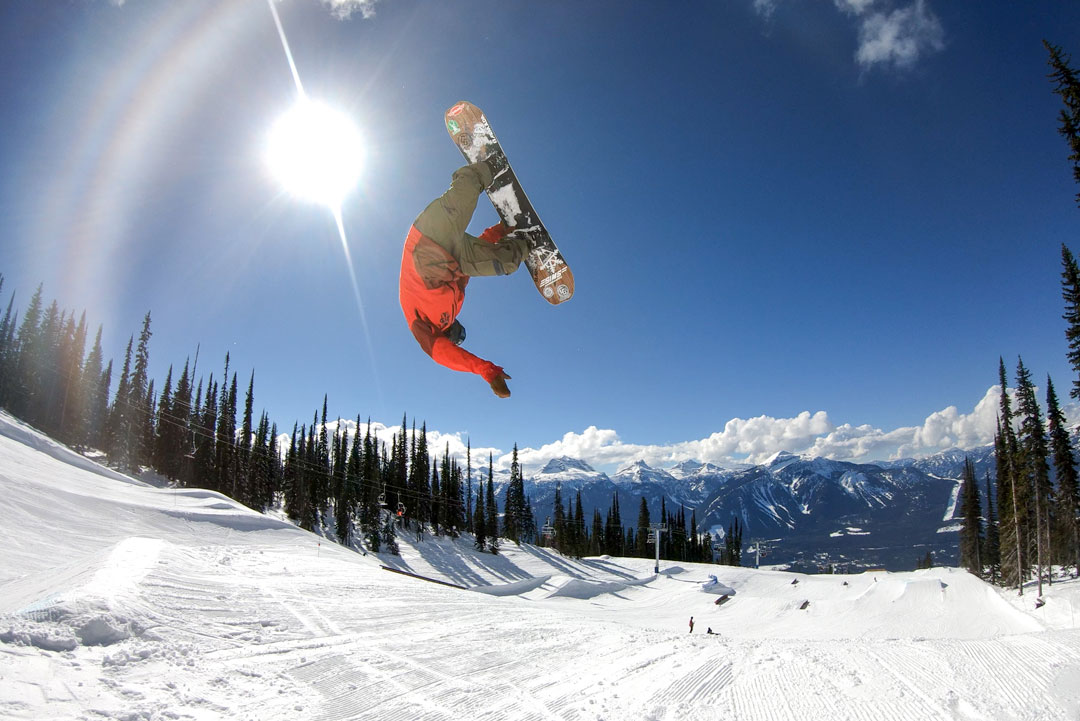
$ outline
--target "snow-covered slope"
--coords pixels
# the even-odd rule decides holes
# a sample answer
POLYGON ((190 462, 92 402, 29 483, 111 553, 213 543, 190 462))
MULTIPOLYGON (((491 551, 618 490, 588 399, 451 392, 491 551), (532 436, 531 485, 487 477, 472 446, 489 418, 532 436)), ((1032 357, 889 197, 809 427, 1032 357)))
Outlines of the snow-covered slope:
POLYGON ((1080 717, 1080 632, 1074 628, 1080 596, 1077 583, 1055 584, 1042 608, 1034 611, 1032 597, 1000 592, 955 569, 826 577, 666 562, 654 577, 650 560, 609 558, 565 559, 545 549, 509 546, 498 556, 477 553, 469 543, 439 538, 414 545, 403 537, 401 557, 359 555, 206 491, 154 489, 91 464, 0 414, 0 719, 324 719, 718 719, 777 721, 781 719, 1075 719, 1080 717), (737 593, 724 602, 702 589, 710 574, 737 593), (381 569, 382 565, 464 587, 456 588, 381 569))

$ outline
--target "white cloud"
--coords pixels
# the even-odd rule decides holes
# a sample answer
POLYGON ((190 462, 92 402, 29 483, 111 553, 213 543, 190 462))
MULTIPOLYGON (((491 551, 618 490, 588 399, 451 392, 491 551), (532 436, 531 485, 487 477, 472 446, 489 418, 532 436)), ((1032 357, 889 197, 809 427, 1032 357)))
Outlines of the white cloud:
POLYGON ((868 10, 871 6, 875 4, 876 0, 834 0, 835 7, 848 14, 861 15, 868 10))
POLYGON ((321 0, 323 4, 329 7, 335 16, 341 19, 347 19, 351 17, 354 12, 358 12, 363 19, 369 19, 375 16, 375 6, 378 0, 321 0))
POLYGON ((859 32, 859 46, 855 56, 860 65, 866 68, 879 64, 891 64, 899 68, 910 68, 924 55, 944 49, 944 30, 939 20, 929 8, 925 0, 916 0, 912 5, 889 12, 874 12, 862 20, 859 32))
MULTIPOLYGON (((997 385, 990 387, 970 412, 963 413, 954 405, 932 413, 919 425, 885 431, 871 425, 833 424, 825 411, 805 411, 791 418, 760 417, 729 420, 722 430, 701 439, 662 445, 643 445, 624 442, 615 430, 591 426, 581 433, 568 432, 559 440, 536 449, 519 449, 519 460, 528 472, 534 471, 551 458, 563 455, 583 459, 595 467, 605 469, 617 468, 641 459, 655 467, 666 467, 684 460, 695 460, 725 465, 740 463, 762 463, 779 451, 838 460, 869 461, 925 456, 953 448, 968 450, 991 443, 996 431, 1001 389, 997 385)), ((1070 424, 1080 420, 1080 404, 1071 403, 1062 408, 1070 424)), ((500 468, 509 467, 511 454, 504 454, 495 459, 500 468)))
MULTIPOLYGON (((930 8, 927 0, 913 0, 909 6, 896 7, 896 0, 833 0, 834 7, 845 16, 856 19, 858 42, 855 59, 864 70, 877 66, 891 66, 900 69, 910 69, 920 58, 944 48, 944 29, 940 21, 930 8)), ((765 21, 770 21, 780 4, 780 0, 752 0, 754 9, 765 21)))

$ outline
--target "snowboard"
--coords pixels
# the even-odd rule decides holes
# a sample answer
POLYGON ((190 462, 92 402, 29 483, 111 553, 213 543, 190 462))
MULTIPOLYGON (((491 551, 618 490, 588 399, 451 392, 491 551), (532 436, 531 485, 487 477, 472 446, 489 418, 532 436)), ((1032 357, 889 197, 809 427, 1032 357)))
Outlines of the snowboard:
POLYGON ((514 229, 514 233, 527 239, 529 251, 524 261, 539 292, 551 304, 556 305, 570 299, 574 291, 574 281, 572 272, 523 190, 483 112, 471 103, 462 100, 445 112, 445 123, 451 138, 469 163, 490 161, 495 170, 494 181, 487 191, 488 196, 503 222, 514 229))

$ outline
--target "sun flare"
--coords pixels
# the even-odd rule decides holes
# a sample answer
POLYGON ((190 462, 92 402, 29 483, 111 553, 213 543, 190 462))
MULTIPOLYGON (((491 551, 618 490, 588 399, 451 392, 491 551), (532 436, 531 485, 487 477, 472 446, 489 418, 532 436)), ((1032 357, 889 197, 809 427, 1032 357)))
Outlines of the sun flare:
POLYGON ((337 212, 346 195, 353 189, 359 180, 363 165, 364 153, 361 134, 349 117, 323 103, 303 98, 276 121, 267 137, 266 160, 274 177, 293 195, 306 200, 326 205, 337 212))

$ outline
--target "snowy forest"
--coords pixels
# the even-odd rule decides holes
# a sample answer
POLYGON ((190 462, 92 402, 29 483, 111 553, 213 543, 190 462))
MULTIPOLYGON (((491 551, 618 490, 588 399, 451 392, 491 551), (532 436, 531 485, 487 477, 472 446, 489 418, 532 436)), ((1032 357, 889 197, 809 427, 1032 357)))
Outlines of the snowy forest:
MULTIPOLYGON (((396 553, 396 534, 475 535, 477 548, 497 553, 500 540, 548 545, 567 555, 652 556, 646 533, 624 528, 617 495, 605 517, 598 508, 587 517, 579 496, 566 504, 557 492, 553 517, 539 527, 525 490, 516 447, 503 499, 495 497, 493 457, 486 458, 486 468, 474 469, 470 451, 463 465, 445 449, 429 449, 426 426, 403 417, 400 432, 381 440, 358 415, 354 424, 327 418, 327 398, 308 424, 295 423, 284 444, 277 424, 263 411, 256 419, 254 408, 254 370, 250 375, 241 408, 238 375, 226 355, 221 377, 195 378, 196 361, 185 360, 177 378, 172 366, 159 390, 148 374, 152 317, 147 313, 137 339, 132 335, 113 391, 114 363, 103 359, 100 326, 87 353, 88 327, 85 315, 60 309, 55 300, 46 307, 40 286, 20 318, 12 295, 0 327, 0 407, 79 451, 103 453, 111 465, 126 471, 151 470, 175 485, 216 490, 260 512, 281 508, 300 528, 320 532, 347 546, 396 553)), ((707 536, 691 532, 697 521, 683 511, 665 514, 671 532, 662 535, 661 556, 670 560, 711 561, 714 555, 707 536)), ((643 501, 637 525, 647 530, 651 520, 643 501)))

